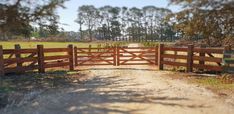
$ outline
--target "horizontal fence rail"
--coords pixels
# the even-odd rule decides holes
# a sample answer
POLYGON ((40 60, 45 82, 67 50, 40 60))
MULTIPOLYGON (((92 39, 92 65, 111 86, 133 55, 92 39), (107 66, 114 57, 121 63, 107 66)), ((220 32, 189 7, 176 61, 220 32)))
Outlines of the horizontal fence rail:
POLYGON ((44 48, 43 45, 37 45, 37 48, 29 49, 21 49, 20 45, 16 44, 14 49, 3 49, 3 46, 0 45, 0 75, 2 76, 9 73, 21 73, 29 71, 38 70, 39 73, 44 73, 46 68, 60 67, 69 66, 69 69, 72 70, 74 69, 73 60, 73 47, 74 46, 70 45, 66 48, 44 48), (60 54, 58 55, 54 54, 56 53, 60 54))
MULTIPOLYGON (((158 57, 159 69, 162 70, 164 69, 164 65, 167 65, 181 67, 185 67, 187 72, 191 72, 195 70, 202 71, 206 70, 209 71, 219 71, 219 72, 224 70, 223 63, 224 58, 224 54, 225 50, 228 50, 225 48, 207 48, 203 46, 199 47, 194 47, 193 45, 189 45, 186 47, 167 47, 163 45, 165 44, 160 44, 158 50, 158 57)), ((231 50, 230 47, 229 50, 231 50)))

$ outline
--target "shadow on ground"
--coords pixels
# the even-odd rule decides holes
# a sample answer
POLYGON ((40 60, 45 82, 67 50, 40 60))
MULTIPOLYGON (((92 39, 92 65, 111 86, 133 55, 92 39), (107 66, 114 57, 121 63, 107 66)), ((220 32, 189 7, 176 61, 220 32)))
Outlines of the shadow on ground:
MULTIPOLYGON (((97 114, 118 113, 125 114, 136 113, 140 111, 146 110, 146 107, 139 107, 137 108, 133 106, 138 106, 143 104, 154 105, 160 105, 167 106, 168 108, 172 107, 193 108, 207 108, 210 106, 202 105, 195 105, 193 104, 189 105, 185 105, 181 102, 185 102, 191 100, 191 99, 177 97, 161 96, 159 95, 165 90, 158 90, 158 96, 149 89, 141 90, 143 89, 133 88, 139 86, 143 86, 135 83, 131 83, 134 77, 128 79, 124 79, 118 78, 120 76, 113 76, 111 77, 103 75, 101 76, 96 76, 85 83, 75 88, 60 96, 52 96, 46 99, 48 100, 54 97, 59 98, 54 102, 50 102, 49 104, 43 103, 37 106, 49 109, 50 113, 55 112, 58 108, 60 113, 69 113, 92 114, 97 114), (63 104, 62 106, 57 104, 63 104), (42 107, 46 105, 48 107, 42 107)), ((44 113, 49 113, 47 112, 41 112, 44 113)), ((91 70, 96 70, 95 68, 91 70)))
POLYGON ((200 105, 191 104, 187 105, 183 104, 183 102, 191 101, 191 99, 180 97, 175 97, 165 96, 161 94, 167 90, 161 89, 157 90, 157 95, 155 95, 155 91, 151 90, 155 88, 140 89, 137 87, 144 86, 134 82, 134 77, 122 78, 118 75, 113 74, 115 70, 125 70, 127 74, 131 70, 142 70, 151 71, 150 69, 120 68, 92 68, 90 69, 82 70, 80 71, 105 70, 113 70, 112 74, 103 74, 98 76, 93 77, 83 83, 78 84, 74 85, 71 80, 67 77, 77 76, 79 71, 75 71, 71 73, 65 71, 53 72, 45 74, 42 77, 40 74, 31 77, 31 75, 25 76, 27 78, 17 77, 16 75, 16 80, 20 80, 21 83, 16 83, 16 86, 25 86, 25 90, 30 86, 34 85, 34 88, 41 87, 45 88, 64 87, 58 91, 54 91, 49 94, 48 93, 39 98, 32 99, 32 101, 26 105, 28 107, 20 107, 16 110, 9 109, 10 113, 14 113, 16 114, 20 111, 27 111, 21 113, 29 114, 33 112, 38 113, 46 114, 53 113, 62 114, 66 113, 83 114, 98 114, 117 113, 126 114, 135 113, 146 110, 150 106, 154 105, 161 106, 159 105, 165 106, 169 108, 173 107, 190 108, 206 108, 211 107, 202 104, 200 105), (36 81, 27 81, 31 78, 36 81), (142 104, 145 107, 141 107, 142 104))
POLYGON ((33 72, 29 72, 22 74, 9 74, 3 77, 2 77, 0 85, 0 108, 2 108, 11 103, 14 102, 17 104, 17 102, 21 102, 19 101, 28 94, 38 94, 46 90, 58 88, 70 87, 80 82, 79 79, 86 76, 85 74, 82 74, 76 71, 73 71, 75 72, 60 70, 62 71, 47 71, 46 73, 42 74, 37 73, 33 72))

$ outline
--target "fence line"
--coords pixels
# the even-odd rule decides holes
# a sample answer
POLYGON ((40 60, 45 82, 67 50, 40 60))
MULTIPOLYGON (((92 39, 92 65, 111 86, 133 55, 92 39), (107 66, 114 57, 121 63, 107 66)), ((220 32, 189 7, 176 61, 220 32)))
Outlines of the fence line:
POLYGON ((45 73, 46 68, 61 67, 69 67, 69 70, 74 70, 74 66, 91 65, 113 65, 115 66, 131 64, 132 65, 137 65, 144 64, 137 61, 146 61, 150 64, 158 65, 159 70, 163 70, 165 65, 185 67, 187 72, 192 72, 196 69, 202 71, 206 70, 213 71, 222 71, 230 65, 225 65, 226 63, 230 64, 234 64, 234 59, 231 58, 231 54, 234 55, 234 51, 230 47, 218 48, 207 48, 203 46, 199 47, 194 47, 194 45, 189 45, 185 47, 171 47, 160 44, 155 47, 122 47, 100 48, 92 48, 91 45, 87 48, 81 48, 73 47, 73 45, 69 45, 65 48, 46 48, 42 45, 37 45, 37 48, 25 49, 21 49, 20 45, 16 44, 14 49, 4 49, 0 44, 0 76, 1 76, 7 73, 20 73, 28 71, 36 70, 40 73, 45 73), (106 62, 105 64, 95 63, 96 62, 106 62), (134 61, 134 63, 125 63, 129 61, 134 61), (56 53, 60 53, 60 55, 53 55, 56 53), (124 57, 131 57, 129 58, 123 58, 124 57), (138 48, 140 50, 134 50, 138 48), (86 60, 83 58, 89 58, 86 60), (138 57, 140 59, 134 59, 138 57), (133 49, 133 51, 129 50, 133 49), (152 57, 154 58, 147 58, 152 57))
POLYGON ((164 69, 163 65, 178 66, 185 67, 187 72, 193 72, 195 68, 196 69, 203 71, 204 69, 212 71, 222 71, 223 69, 223 54, 226 48, 221 48, 217 49, 213 48, 205 48, 204 46, 200 47, 194 47, 193 45, 189 45, 186 47, 165 47, 164 44, 160 44, 159 47, 159 56, 158 54, 159 69, 162 70, 164 69), (171 54, 165 53, 169 51, 174 51, 174 54, 171 54), (218 54, 222 55, 220 57, 216 57, 213 55, 218 54), (181 52, 185 54, 178 54, 178 52, 181 52), (178 59, 181 61, 176 61, 174 60, 178 59))
POLYGON ((14 49, 4 49, 0 44, 0 76, 2 76, 6 74, 7 73, 20 73, 28 71, 36 70, 40 73, 45 73, 46 68, 61 67, 68 66, 70 70, 74 70, 73 59, 73 47, 74 46, 70 45, 66 48, 44 48, 43 45, 37 45, 37 48, 25 49, 21 49, 20 45, 16 44, 14 49), (60 55, 54 55, 54 53, 60 53, 60 55))

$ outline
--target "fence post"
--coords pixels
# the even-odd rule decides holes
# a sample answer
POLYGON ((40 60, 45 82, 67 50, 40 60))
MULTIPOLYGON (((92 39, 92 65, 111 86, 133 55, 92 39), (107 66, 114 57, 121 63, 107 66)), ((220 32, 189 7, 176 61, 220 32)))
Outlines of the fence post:
POLYGON ((163 62, 162 64, 163 59, 162 55, 164 52, 163 47, 164 49, 164 44, 159 44, 158 51, 158 62, 159 70, 163 70, 163 62))
POLYGON ((75 46, 74 49, 74 58, 75 66, 78 66, 78 60, 77 62, 78 57, 77 52, 77 46, 75 46))
POLYGON ((115 45, 113 55, 113 65, 116 66, 116 63, 117 59, 116 61, 117 51, 117 47, 115 45))
POLYGON ((44 49, 43 45, 37 45, 38 57, 38 72, 41 73, 45 73, 45 69, 44 64, 45 66, 44 59, 44 49))
POLYGON ((155 65, 158 65, 158 46, 155 46, 155 65))
MULTIPOLYGON (((0 47, 0 79, 1 77, 2 76, 4 76, 5 75, 4 70, 4 63, 3 52, 3 48, 1 44, 0 47)), ((1 81, 2 80, 0 80, 0 81, 1 81)))
POLYGON ((120 51, 118 45, 116 49, 117 51, 117 64, 115 65, 119 66, 120 62, 120 51))
MULTIPOLYGON (((205 63, 205 61, 203 60, 199 60, 199 65, 204 65, 205 63)), ((204 52, 200 52, 199 55, 201 57, 205 57, 205 53, 204 52)), ((201 45, 200 47, 201 49, 207 47, 205 45, 201 45)), ((203 69, 199 69, 201 71, 205 71, 203 69)))
POLYGON ((74 58, 73 47, 73 45, 72 44, 68 45, 68 47, 69 51, 68 49, 69 59, 69 68, 70 70, 74 70, 74 60, 73 62, 74 58))
MULTIPOLYGON (((17 69, 20 69, 22 66, 22 62, 20 61, 21 59, 21 55, 20 50, 21 48, 19 44, 15 44, 15 51, 16 51, 15 55, 17 62, 16 61, 17 65, 17 67, 16 65, 17 69)), ((21 72, 24 72, 20 70, 18 70, 21 72)))
MULTIPOLYGON (((177 53, 178 54, 176 50, 174 50, 174 60, 172 61, 176 62, 177 58, 176 60, 177 53)), ((174 69, 177 67, 173 66, 173 70, 174 69)))
POLYGON ((194 45, 193 44, 189 44, 188 46, 188 50, 187 54, 188 52, 187 59, 187 72, 192 72, 193 70, 193 51, 194 45))
POLYGON ((89 51, 88 55, 90 56, 91 55, 91 51, 92 45, 89 45, 89 51))

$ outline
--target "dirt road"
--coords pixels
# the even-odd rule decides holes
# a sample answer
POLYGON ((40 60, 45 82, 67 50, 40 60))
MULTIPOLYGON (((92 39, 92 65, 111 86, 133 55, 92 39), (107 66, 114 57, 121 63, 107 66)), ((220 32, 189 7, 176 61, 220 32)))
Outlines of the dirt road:
POLYGON ((13 114, 64 114, 68 113, 75 114, 143 114, 234 114, 234 104, 222 100, 216 95, 210 91, 198 86, 194 85, 178 80, 174 80, 164 77, 167 75, 174 75, 165 71, 157 71, 154 66, 103 66, 101 67, 86 68, 82 70, 88 72, 88 79, 82 84, 69 88, 49 91, 41 95, 37 98, 23 106, 5 110, 4 113, 13 114))

